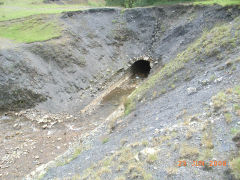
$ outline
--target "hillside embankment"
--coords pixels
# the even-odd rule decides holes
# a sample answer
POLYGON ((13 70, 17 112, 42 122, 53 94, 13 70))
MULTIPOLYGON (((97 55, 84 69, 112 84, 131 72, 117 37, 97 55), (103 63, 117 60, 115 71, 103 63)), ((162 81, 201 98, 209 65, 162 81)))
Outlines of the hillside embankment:
POLYGON ((61 15, 43 15, 40 20, 52 18, 61 26, 61 35, 47 41, 26 43, 13 43, 5 39, 1 39, 0 58, 0 92, 1 126, 1 165, 0 173, 4 179, 19 179, 28 174, 27 178, 60 179, 97 179, 159 179, 163 177, 170 179, 207 179, 230 179, 238 176, 234 163, 238 150, 232 139, 240 129, 239 124, 239 85, 240 55, 239 51, 240 37, 240 11, 238 6, 221 7, 213 6, 174 5, 170 6, 128 9, 112 8, 101 8, 62 13, 61 15), (214 160, 227 162, 226 166, 211 167, 209 163, 214 160), (192 167, 193 161, 205 160, 206 166, 192 167), (188 161, 188 166, 178 167, 178 161, 188 161))

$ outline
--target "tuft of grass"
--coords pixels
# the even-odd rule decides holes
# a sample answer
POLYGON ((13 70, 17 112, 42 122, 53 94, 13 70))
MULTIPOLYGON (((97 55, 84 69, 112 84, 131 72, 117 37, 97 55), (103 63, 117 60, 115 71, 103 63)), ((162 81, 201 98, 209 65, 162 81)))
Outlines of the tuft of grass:
POLYGON ((219 92, 218 94, 212 97, 213 106, 215 111, 219 110, 220 109, 225 106, 226 100, 227 102, 227 97, 225 93, 223 92, 219 92))
POLYGON ((213 149, 214 147, 212 140, 212 133, 210 132, 206 133, 208 132, 204 133, 202 141, 202 143, 206 149, 213 149))
POLYGON ((108 174, 111 173, 111 169, 107 167, 101 167, 96 173, 97 178, 98 177, 100 177, 104 174, 108 174))
POLYGON ((235 111, 236 111, 240 110, 240 105, 238 104, 234 104, 233 106, 235 111))
POLYGON ((101 165, 107 167, 110 166, 113 162, 112 161, 112 157, 108 158, 107 158, 103 160, 101 164, 103 164, 101 165))
POLYGON ((39 17, 32 17, 18 21, 7 23, 4 24, 0 26, 0 37, 8 38, 17 42, 23 42, 28 43, 38 41, 44 41, 61 36, 61 32, 62 30, 56 20, 49 20, 45 18, 39 17))
POLYGON ((188 130, 186 133, 186 139, 188 140, 192 138, 193 136, 193 131, 192 130, 188 130))
POLYGON ((102 144, 104 144, 108 142, 110 140, 108 139, 110 138, 106 137, 102 140, 102 144))
POLYGON ((152 175, 146 172, 144 168, 142 167, 141 163, 133 163, 129 164, 127 171, 126 172, 126 174, 128 174, 129 175, 131 179, 137 179, 135 178, 140 179, 148 180, 152 179, 152 175))
POLYGON ((198 148, 190 146, 191 145, 183 144, 180 148, 180 158, 187 159, 197 159, 199 155, 199 151, 198 148))
POLYGON ((125 180, 127 179, 123 176, 118 176, 120 177, 117 177, 113 180, 125 180))
POLYGON ((151 76, 139 86, 129 95, 124 104, 125 108, 125 115, 129 114, 135 107, 137 102, 141 100, 148 90, 152 88, 163 79, 166 78, 171 77, 173 74, 182 69, 184 69, 186 63, 192 60, 199 61, 203 61, 219 54, 223 51, 231 52, 236 46, 240 44, 239 38, 239 34, 234 32, 237 32, 237 25, 240 21, 240 18, 236 18, 232 23, 224 24, 213 28, 209 31, 204 31, 201 37, 198 39, 182 52, 177 55, 175 59, 172 60, 163 67, 160 71, 155 74, 151 76))
POLYGON ((83 149, 82 147, 79 147, 75 149, 72 155, 68 158, 61 161, 58 161, 56 164, 57 167, 62 166, 63 166, 69 163, 75 159, 82 153, 83 149))
POLYGON ((124 148, 121 150, 119 159, 118 159, 121 164, 126 163, 127 163, 133 159, 134 159, 134 155, 131 151, 131 149, 127 147, 128 148, 124 148))
POLYGON ((212 150, 210 149, 204 149, 200 154, 199 159, 200 161, 204 161, 212 158, 213 156, 212 150))
POLYGON ((234 127, 233 129, 232 127, 230 131, 232 135, 237 135, 235 134, 240 133, 240 128, 234 127))
POLYGON ((234 176, 238 179, 240 178, 240 156, 237 157, 230 162, 230 166, 233 172, 234 176))
POLYGON ((146 162, 150 164, 153 164, 158 158, 158 157, 157 153, 153 153, 155 154, 149 154, 147 157, 146 162))
POLYGON ((240 1, 238 0, 206 0, 200 1, 200 0, 195 2, 192 4, 199 5, 197 4, 208 5, 212 5, 217 4, 223 6, 238 5, 240 5, 240 1))
POLYGON ((74 152, 69 161, 71 161, 75 159, 80 155, 83 150, 82 148, 76 148, 74 152))
POLYGON ((240 86, 236 86, 234 89, 234 93, 238 95, 240 99, 240 86))
POLYGON ((147 140, 143 140, 142 142, 142 146, 146 147, 149 143, 147 140))
POLYGON ((229 113, 225 113, 224 116, 227 123, 228 124, 230 124, 232 121, 232 115, 229 113))
POLYGON ((170 167, 166 168, 166 171, 169 176, 176 175, 178 171, 178 168, 174 167, 170 167))

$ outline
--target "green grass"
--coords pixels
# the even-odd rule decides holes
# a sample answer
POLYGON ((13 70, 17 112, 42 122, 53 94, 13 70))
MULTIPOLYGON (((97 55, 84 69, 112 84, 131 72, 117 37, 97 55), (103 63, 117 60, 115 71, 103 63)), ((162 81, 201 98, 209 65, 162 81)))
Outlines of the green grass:
POLYGON ((197 1, 193 3, 196 4, 202 4, 207 5, 218 4, 223 6, 236 5, 240 5, 240 0, 207 0, 205 1, 197 1))
POLYGON ((86 9, 84 6, 94 7, 99 6, 104 6, 104 1, 89 0, 87 4, 80 4, 72 5, 66 4, 62 5, 54 4, 47 4, 42 2, 42 0, 0 0, 0 2, 3 2, 4 4, 0 6, 0 21, 4 21, 19 18, 25 17, 33 15, 44 14, 54 14, 63 12, 68 11, 74 11, 82 9, 86 9))
POLYGON ((233 172, 233 173, 235 176, 235 177, 239 179, 240 177, 240 156, 237 157, 230 162, 231 168, 233 172))
POLYGON ((236 86, 234 89, 234 91, 240 98, 240 86, 236 86))
POLYGON ((81 147, 79 147, 75 149, 72 155, 68 158, 57 162, 56 165, 57 167, 62 166, 63 166, 69 163, 75 159, 83 152, 83 148, 81 147))
POLYGON ((148 162, 146 163, 153 164, 156 160, 157 162, 158 157, 157 153, 153 154, 150 154, 148 155, 146 161, 148 162))
POLYGON ((0 37, 7 38, 13 40, 17 42, 23 42, 28 43, 38 41, 43 41, 61 36, 61 29, 57 21, 58 20, 50 20, 45 18, 35 17, 31 17, 20 21, 8 23, 4 23, 4 24, 0 26, 0 37))
POLYGON ((60 5, 52 3, 50 4, 43 3, 43 0, 0 0, 1 5, 0 6, 0 37, 5 38, 18 42, 31 43, 29 42, 43 41, 47 40, 61 36, 61 27, 58 23, 57 20, 53 20, 48 14, 56 14, 61 13, 67 11, 73 11, 87 9, 83 6, 94 7, 104 6, 105 3, 104 0, 89 0, 87 4, 77 4, 73 5, 67 4, 60 5), (13 19, 19 19, 18 21, 13 19))
POLYGON ((232 127, 230 131, 233 136, 240 132, 240 128, 236 127, 233 128, 232 127))
POLYGON ((148 90, 151 89, 159 82, 163 79, 171 76, 178 71, 184 68, 186 63, 192 60, 199 62, 200 61, 204 61, 209 58, 221 54, 223 50, 229 53, 240 44, 239 38, 240 22, 240 18, 236 18, 231 24, 229 23, 214 27, 213 29, 204 31, 201 37, 195 41, 195 42, 188 46, 188 48, 182 52, 178 54, 176 58, 172 60, 168 63, 158 72, 150 77, 138 87, 134 90, 124 103, 125 109, 125 115, 129 114, 135 107, 137 102, 141 100, 148 90))
POLYGON ((225 113, 224 116, 227 123, 230 124, 232 121, 232 115, 229 113, 225 113))
POLYGON ((166 0, 162 0, 153 4, 154 5, 163 5, 163 4, 165 5, 169 4, 169 5, 173 4, 184 3, 191 3, 196 5, 200 4, 209 5, 218 4, 223 6, 234 5, 240 5, 240 0, 201 0, 203 1, 199 0, 171 0, 173 1, 166 0))
MULTIPOLYGON (((200 4, 209 5, 218 4, 223 6, 234 5, 240 5, 240 0, 136 0, 134 4, 133 3, 133 7, 137 7, 152 6, 168 5, 181 4, 192 4, 196 5, 200 4)), ((112 6, 124 6, 124 0, 109 0, 107 1, 107 5, 112 6)), ((125 0, 126 1, 128 0, 125 0)))
POLYGON ((108 142, 109 140, 109 138, 107 137, 102 140, 102 144, 104 144, 108 142))

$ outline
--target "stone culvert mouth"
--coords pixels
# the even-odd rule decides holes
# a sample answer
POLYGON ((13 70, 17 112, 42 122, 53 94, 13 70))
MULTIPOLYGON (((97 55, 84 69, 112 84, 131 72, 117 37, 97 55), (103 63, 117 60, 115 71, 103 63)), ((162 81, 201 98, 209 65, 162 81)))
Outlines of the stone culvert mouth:
POLYGON ((144 78, 148 77, 149 74, 151 69, 150 62, 146 60, 139 60, 135 62, 134 62, 131 67, 130 70, 130 71, 132 75, 132 77, 137 77, 144 78))

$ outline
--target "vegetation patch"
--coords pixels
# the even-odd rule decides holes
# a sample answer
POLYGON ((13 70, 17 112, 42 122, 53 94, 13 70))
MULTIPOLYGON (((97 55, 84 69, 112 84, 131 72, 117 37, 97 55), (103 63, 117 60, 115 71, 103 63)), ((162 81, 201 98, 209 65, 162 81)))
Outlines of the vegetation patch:
POLYGON ((152 164, 158 159, 158 157, 157 153, 153 153, 155 154, 149 154, 147 157, 147 161, 146 159, 147 163, 152 164))
POLYGON ((230 124, 232 121, 232 117, 231 113, 225 113, 224 116, 227 123, 228 124, 230 124))
POLYGON ((169 167, 165 169, 167 170, 166 171, 168 175, 168 176, 172 176, 177 174, 178 170, 178 168, 174 167, 169 167))
POLYGON ((238 95, 240 99, 240 86, 236 86, 234 89, 234 93, 238 95))
POLYGON ((240 156, 237 157, 230 162, 231 168, 233 172, 233 173, 235 176, 235 177, 239 179, 240 177, 240 156))
POLYGON ((187 159, 197 159, 199 155, 199 151, 198 148, 194 147, 191 146, 187 144, 183 144, 180 149, 180 158, 187 159))
POLYGON ((74 11, 86 9, 87 8, 82 6, 85 6, 93 7, 100 6, 104 6, 105 2, 102 0, 96 1, 98 0, 92 0, 84 1, 88 3, 85 3, 72 5, 68 4, 63 4, 59 5, 54 3, 44 3, 43 0, 0 0, 0 4, 3 3, 0 6, 0 21, 4 21, 14 19, 26 17, 34 15, 45 14, 55 14, 64 12, 69 11, 74 11))
POLYGON ((39 41, 44 41, 61 36, 61 31, 62 31, 57 21, 58 20, 49 20, 46 18, 41 17, 37 16, 39 17, 32 17, 25 19, 17 21, 7 23, 3 23, 0 27, 0 37, 7 38, 13 40, 17 42, 23 42, 27 43, 39 41))
POLYGON ((56 166, 62 166, 69 163, 75 159, 82 153, 84 149, 82 147, 78 147, 78 149, 77 147, 69 158, 57 161, 56 166))
POLYGON ((131 8, 132 7, 138 7, 149 6, 168 5, 178 4, 182 3, 189 4, 196 4, 194 5, 201 4, 209 5, 218 4, 223 6, 232 5, 239 5, 240 3, 240 1, 236 0, 106 0, 107 5, 112 6, 119 6, 131 8))
POLYGON ((227 101, 227 97, 225 93, 223 92, 219 92, 217 95, 212 97, 213 106, 215 111, 219 110, 220 108, 224 107, 227 101))
POLYGON ((93 164, 92 166, 85 170, 84 171, 82 175, 76 175, 71 179, 99 179, 103 178, 103 175, 111 173, 114 174, 115 172, 120 173, 122 175, 115 178, 117 180, 122 180, 131 178, 132 179, 142 179, 147 180, 152 179, 152 175, 149 173, 144 169, 144 162, 146 161, 140 162, 142 161, 136 161, 135 155, 136 153, 132 148, 128 147, 124 147, 112 155, 104 158, 104 159, 98 162, 93 164))
POLYGON ((208 132, 209 133, 206 132, 203 136, 202 143, 206 149, 213 149, 214 147, 212 140, 213 138, 212 137, 212 133, 208 132))
POLYGON ((102 144, 104 144, 108 142, 110 140, 108 139, 110 138, 106 137, 102 140, 102 144))

